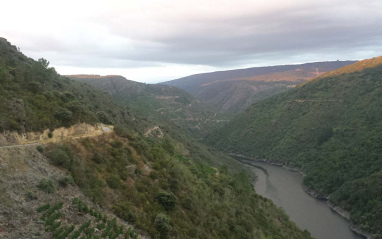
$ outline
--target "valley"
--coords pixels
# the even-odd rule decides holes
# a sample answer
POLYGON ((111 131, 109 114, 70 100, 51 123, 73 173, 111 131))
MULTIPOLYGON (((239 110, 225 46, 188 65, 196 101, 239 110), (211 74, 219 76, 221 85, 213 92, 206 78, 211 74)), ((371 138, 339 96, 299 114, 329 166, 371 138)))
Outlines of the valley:
MULTIPOLYGON (((0 186, 8 193, 2 199, 7 202, 1 210, 7 213, 0 217, 1 236, 10 237, 32 235, 45 237, 65 238, 66 234, 99 238, 283 238, 360 238, 348 229, 349 224, 320 202, 306 194, 301 188, 302 184, 318 198, 328 198, 333 207, 349 211, 349 218, 358 230, 370 234, 369 238, 380 238, 380 188, 372 185, 380 185, 382 165, 380 146, 380 74, 382 61, 380 57, 355 63, 349 62, 308 63, 303 65, 248 69, 239 78, 231 79, 231 72, 220 80, 194 81, 225 95, 235 97, 240 104, 227 107, 206 101, 183 90, 170 85, 138 83, 116 75, 75 75, 61 76, 42 59, 35 61, 25 56, 4 39, 0 39, 1 98, 3 102, 0 108, 4 114, 0 115, 0 163, 3 173, 0 186), (257 169, 248 168, 228 155, 241 155, 253 159, 263 159, 273 164, 304 171, 304 179, 271 167, 256 165, 257 169), (244 82, 261 82, 262 86, 242 84, 243 89, 264 90, 264 95, 256 100, 238 90, 239 98, 217 85, 244 82), (6 181, 12 178, 24 187, 13 187, 6 181), (27 225, 24 216, 25 211, 32 219, 32 224, 27 225), (37 211, 48 210, 39 221, 37 211), (18 218, 10 219, 11 210, 18 214, 18 218), (318 221, 311 220, 309 215, 317 215, 318 221), (248 98, 246 103, 241 102, 240 97, 248 98), (79 210, 79 215, 71 216, 75 210, 79 210), (22 184, 27 176, 30 182, 22 184), (253 188, 253 179, 258 180, 253 188), (345 67, 326 73, 341 66, 345 67), (46 204, 53 198, 51 205, 46 204)), ((212 96, 217 95, 211 91, 205 94, 212 96)))
POLYGON ((205 104, 182 89, 170 86, 158 84, 146 84, 130 81, 121 76, 73 75, 69 75, 71 79, 88 84, 96 88, 113 96, 115 103, 129 109, 136 114, 146 117, 148 120, 152 120, 181 131, 186 131, 194 137, 200 139, 204 137, 210 132, 218 128, 233 117, 233 114, 219 110, 205 104))
POLYGON ((0 239, 382 239, 382 0, 313 1, 293 0, 286 1, 218 0, 76 1, 16 0, 2 3, 0 31, 0 239))
POLYGON ((168 121, 144 107, 129 103, 132 99, 99 91, 88 84, 59 75, 44 59, 34 60, 25 56, 5 39, 0 38, 0 95, 1 103, 0 127, 4 148, 0 148, 0 187, 3 191, 0 218, 0 237, 11 238, 37 237, 42 238, 76 238, 80 237, 105 238, 263 238, 271 237, 311 239, 309 232, 300 230, 285 214, 270 201, 256 194, 251 183, 252 173, 223 153, 203 145, 186 124, 188 118, 204 118, 199 122, 203 134, 210 132, 203 122, 217 124, 214 120, 223 120, 218 112, 202 107, 191 108, 199 103, 185 94, 184 98, 163 94, 163 90, 172 91, 170 87, 159 87, 159 92, 147 99, 146 106, 155 105, 155 110, 168 107, 172 104, 181 104, 183 110, 187 104, 191 110, 174 112, 180 117, 185 128, 168 121), (204 117, 192 115, 191 111, 204 117), (144 111, 138 114, 138 108, 144 111))
POLYGON ((207 143, 227 152, 242 155, 256 159, 265 159, 271 162, 293 168, 299 168, 305 172, 304 184, 311 190, 316 192, 319 197, 328 198, 331 203, 349 211, 351 221, 359 226, 362 230, 370 232, 377 238, 381 238, 381 199, 382 191, 380 187, 374 185, 381 185, 382 156, 381 147, 381 86, 380 74, 382 63, 382 58, 378 57, 359 62, 332 72, 317 79, 301 84, 295 89, 269 98, 253 105, 247 110, 229 123, 206 138, 207 143))

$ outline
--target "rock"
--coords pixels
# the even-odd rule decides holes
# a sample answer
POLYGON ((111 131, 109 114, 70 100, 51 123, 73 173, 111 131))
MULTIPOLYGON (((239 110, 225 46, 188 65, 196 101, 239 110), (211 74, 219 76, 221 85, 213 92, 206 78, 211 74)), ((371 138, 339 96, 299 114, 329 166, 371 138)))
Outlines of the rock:
POLYGON ((126 167, 126 168, 129 175, 131 175, 135 174, 136 168, 137 170, 137 165, 135 164, 133 164, 126 167))

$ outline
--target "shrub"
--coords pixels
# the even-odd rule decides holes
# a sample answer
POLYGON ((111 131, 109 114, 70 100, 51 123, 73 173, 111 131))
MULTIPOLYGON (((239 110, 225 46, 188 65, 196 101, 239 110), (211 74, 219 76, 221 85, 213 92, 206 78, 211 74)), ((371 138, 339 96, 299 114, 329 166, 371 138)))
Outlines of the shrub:
POLYGON ((164 192, 159 192, 156 198, 159 204, 163 206, 166 210, 170 210, 174 208, 176 204, 176 199, 174 195, 175 194, 164 192))
POLYGON ((50 131, 51 132, 47 132, 49 133, 47 134, 49 138, 52 138, 53 137, 53 133, 50 131))
POLYGON ((174 155, 175 151, 175 148, 174 147, 168 139, 166 138, 164 142, 162 144, 162 148, 166 150, 170 155, 174 155))
POLYGON ((39 207, 38 207, 37 211, 40 212, 42 212, 50 208, 50 204, 46 204, 44 205, 43 205, 39 207))
POLYGON ((115 189, 119 188, 121 184, 120 179, 118 175, 114 175, 106 179, 106 182, 109 187, 113 189, 115 189))
POLYGON ((74 183, 73 177, 72 179, 72 176, 68 175, 70 176, 65 176, 60 178, 58 181, 59 185, 62 187, 68 187, 66 186, 70 185, 74 183))
POLYGON ((49 157, 52 164, 58 166, 68 166, 70 159, 68 155, 64 150, 60 149, 56 149, 52 151, 51 151, 48 156, 49 157))
POLYGON ((73 199, 73 204, 79 204, 80 201, 77 197, 73 199))
POLYGON ((106 113, 104 112, 98 112, 97 115, 98 118, 101 123, 108 124, 112 124, 111 120, 110 119, 106 113))
POLYGON ((132 141, 135 140, 135 136, 134 134, 130 132, 130 130, 125 127, 120 125, 116 125, 114 128, 114 131, 118 136, 126 138, 132 141))
POLYGON ((28 201, 37 200, 38 198, 35 194, 31 192, 27 192, 25 196, 27 200, 28 201))
POLYGON ((122 148, 123 144, 121 141, 111 141, 110 144, 113 148, 122 148))
POLYGON ((69 122, 72 118, 72 112, 64 108, 60 107, 54 114, 55 117, 61 121, 65 123, 69 122))
POLYGON ((167 236, 168 231, 170 227, 170 221, 166 214, 160 213, 156 215, 154 223, 155 225, 155 227, 161 235, 161 238, 166 238, 167 236))
POLYGON ((37 184, 38 189, 39 189, 44 192, 49 193, 54 193, 55 191, 55 187, 52 180, 48 179, 41 179, 38 185, 37 184))
POLYGON ((43 147, 40 145, 39 144, 36 148, 38 152, 39 151, 41 153, 43 153, 43 147))
POLYGON ((91 159, 93 159, 91 160, 98 164, 100 164, 104 161, 103 160, 102 156, 98 153, 96 152, 91 159))

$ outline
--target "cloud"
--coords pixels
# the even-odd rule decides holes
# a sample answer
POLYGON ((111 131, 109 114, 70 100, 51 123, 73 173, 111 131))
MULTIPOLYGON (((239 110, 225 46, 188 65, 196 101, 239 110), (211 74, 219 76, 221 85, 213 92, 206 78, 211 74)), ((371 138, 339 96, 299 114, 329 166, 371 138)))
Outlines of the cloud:
POLYGON ((15 9, 0 15, 0 21, 9 23, 0 25, 0 34, 21 48, 26 54, 36 58, 45 57, 60 71, 88 69, 99 69, 99 73, 113 70, 133 74, 139 81, 155 81, 155 76, 159 79, 184 76, 188 73, 196 73, 200 70, 218 70, 253 65, 292 63, 307 61, 342 59, 359 59, 378 55, 382 49, 382 2, 378 0, 327 0, 317 1, 295 0, 290 1, 278 0, 261 1, 257 0, 181 0, 177 1, 163 0, 145 0, 139 1, 93 0, 52 2, 43 0, 29 1, 16 0, 7 2, 7 9, 15 9))

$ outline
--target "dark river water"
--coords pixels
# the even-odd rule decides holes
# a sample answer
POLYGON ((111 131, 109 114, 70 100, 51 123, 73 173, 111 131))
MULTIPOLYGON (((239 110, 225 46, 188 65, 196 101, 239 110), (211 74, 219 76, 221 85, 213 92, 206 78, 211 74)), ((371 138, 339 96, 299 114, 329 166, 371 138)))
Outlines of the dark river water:
POLYGON ((324 201, 318 200, 306 193, 302 188, 302 184, 303 178, 301 174, 287 170, 283 168, 263 163, 255 163, 255 165, 260 168, 252 167, 258 178, 255 184, 255 190, 261 195, 272 200, 277 206, 282 207, 289 216, 291 220, 295 222, 301 229, 307 229, 315 239, 361 239, 364 238, 351 231, 349 228, 350 223, 346 220, 331 210, 324 201))

